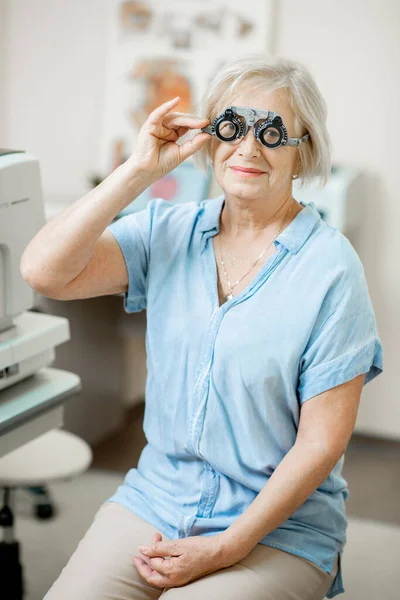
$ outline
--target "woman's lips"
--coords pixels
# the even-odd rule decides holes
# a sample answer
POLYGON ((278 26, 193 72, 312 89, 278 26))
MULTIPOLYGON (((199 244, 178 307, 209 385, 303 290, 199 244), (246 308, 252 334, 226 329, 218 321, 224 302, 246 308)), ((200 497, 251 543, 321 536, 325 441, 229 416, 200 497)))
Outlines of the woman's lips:
POLYGON ((233 172, 242 177, 258 177, 265 174, 264 172, 260 171, 251 171, 237 167, 230 167, 233 172))

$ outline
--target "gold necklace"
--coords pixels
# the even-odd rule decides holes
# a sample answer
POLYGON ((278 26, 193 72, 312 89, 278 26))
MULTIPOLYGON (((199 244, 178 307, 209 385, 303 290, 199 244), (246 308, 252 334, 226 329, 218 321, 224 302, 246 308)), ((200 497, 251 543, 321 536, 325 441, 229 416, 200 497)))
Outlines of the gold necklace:
POLYGON ((278 236, 279 236, 283 229, 284 224, 288 215, 290 214, 291 210, 294 205, 292 203, 287 210, 281 226, 277 232, 275 236, 270 243, 261 253, 245 274, 233 284, 230 283, 227 273, 222 253, 222 243, 220 240, 220 262, 222 266, 225 278, 229 288, 229 292, 226 296, 226 300, 232 300, 233 296, 232 292, 237 285, 247 276, 257 263, 261 259, 278 236))

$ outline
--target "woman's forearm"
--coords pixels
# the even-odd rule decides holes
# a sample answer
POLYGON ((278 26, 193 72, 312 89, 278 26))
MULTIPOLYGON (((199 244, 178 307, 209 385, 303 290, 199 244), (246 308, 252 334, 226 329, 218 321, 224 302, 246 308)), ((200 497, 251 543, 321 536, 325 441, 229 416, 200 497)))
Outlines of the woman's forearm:
POLYGON ((220 535, 221 553, 226 559, 227 564, 232 564, 232 560, 237 562, 246 556, 262 538, 278 527, 303 505, 305 501, 319 486, 328 476, 342 455, 329 454, 321 450, 319 446, 304 442, 296 442, 278 466, 264 487, 247 509, 231 526, 220 535))
POLYGON ((65 286, 83 271, 88 263, 98 239, 117 214, 145 190, 152 182, 151 175, 136 168, 128 160, 109 175, 102 183, 65 209, 45 225, 30 242, 25 249, 20 264, 21 272, 25 279, 39 282, 43 285, 51 285, 52 287, 65 286))

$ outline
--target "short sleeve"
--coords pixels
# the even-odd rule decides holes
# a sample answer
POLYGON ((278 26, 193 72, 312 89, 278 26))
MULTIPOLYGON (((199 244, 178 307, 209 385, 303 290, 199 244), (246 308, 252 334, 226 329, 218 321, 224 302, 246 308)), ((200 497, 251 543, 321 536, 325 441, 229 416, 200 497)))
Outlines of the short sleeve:
POLYGON ((358 259, 356 263, 342 270, 341 274, 335 277, 325 298, 300 362, 298 393, 300 404, 315 396, 365 373, 364 385, 381 373, 383 369, 383 359, 382 344, 377 332, 375 317, 362 264, 358 259))
POLYGON ((125 262, 128 274, 128 290, 124 294, 124 309, 127 313, 138 312, 146 308, 147 286, 147 278, 149 262, 149 253, 154 211, 154 206, 157 200, 151 200, 144 210, 121 217, 116 221, 107 227, 115 238, 121 249, 125 262))

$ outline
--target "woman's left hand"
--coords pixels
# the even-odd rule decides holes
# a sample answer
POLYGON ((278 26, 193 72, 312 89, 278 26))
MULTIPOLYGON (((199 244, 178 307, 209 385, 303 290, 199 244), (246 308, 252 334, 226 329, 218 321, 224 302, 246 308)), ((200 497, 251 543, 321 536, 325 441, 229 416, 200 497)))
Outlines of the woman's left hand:
POLYGON ((220 534, 212 536, 196 536, 163 542, 161 533, 156 532, 153 537, 153 541, 146 552, 143 546, 139 546, 139 550, 146 558, 134 556, 133 561, 140 575, 151 585, 162 588, 183 586, 187 583, 200 577, 231 565, 237 562, 223 555, 220 534))

